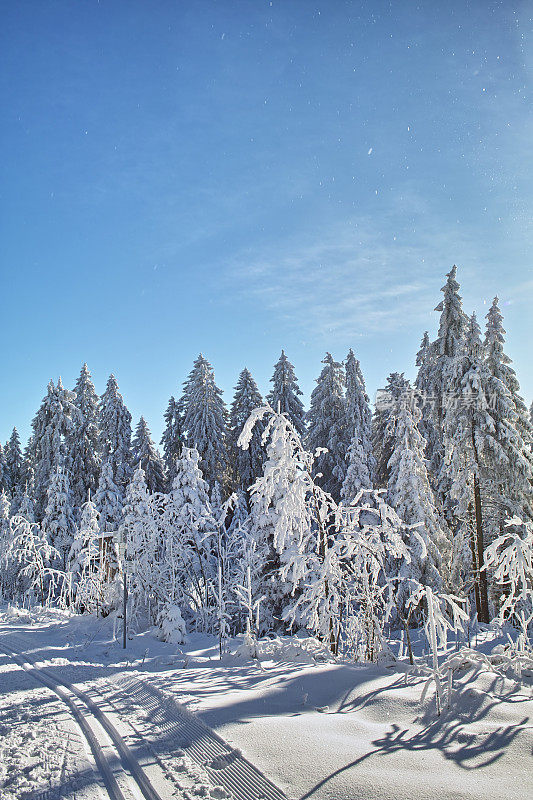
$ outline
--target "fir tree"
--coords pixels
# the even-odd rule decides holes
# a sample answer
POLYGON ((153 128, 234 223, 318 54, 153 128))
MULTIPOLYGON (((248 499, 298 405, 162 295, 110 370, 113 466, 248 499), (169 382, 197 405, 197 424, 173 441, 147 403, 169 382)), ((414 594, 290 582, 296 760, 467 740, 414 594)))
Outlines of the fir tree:
POLYGON ((94 498, 94 502, 99 516, 99 527, 102 535, 101 556, 102 568, 107 579, 111 579, 117 569, 117 562, 114 541, 122 520, 122 495, 121 491, 114 482, 112 464, 108 458, 102 465, 98 487, 94 498))
POLYGON ((210 502, 211 512, 215 520, 218 520, 222 514, 224 503, 223 503, 221 487, 218 481, 215 481, 210 491, 210 502))
POLYGON ((352 349, 350 349, 345 364, 345 380, 346 388, 345 395, 346 441, 347 448, 351 447, 352 441, 356 439, 356 445, 362 449, 362 456, 371 482, 375 466, 375 461, 372 449, 372 416, 363 376, 358 359, 356 359, 352 349))
POLYGON ((201 353, 196 360, 185 384, 180 406, 183 412, 183 427, 189 447, 194 447, 200 455, 200 468, 207 481, 212 485, 218 480, 222 486, 228 485, 228 464, 226 438, 227 432, 227 412, 220 389, 216 386, 212 367, 201 353))
POLYGON ((435 403, 437 398, 432 394, 435 388, 433 384, 435 367, 435 347, 430 344, 428 332, 425 331, 416 359, 416 365, 418 369, 415 385, 418 403, 421 411, 421 418, 419 424, 419 428, 426 442, 426 456, 428 463, 428 470, 430 480, 435 487, 435 478, 438 474, 442 465, 443 453, 442 441, 435 424, 435 403))
MULTIPOLYGON (((442 585, 443 557, 449 555, 449 548, 442 521, 438 515, 435 498, 428 479, 424 454, 425 442, 419 430, 421 412, 416 403, 415 395, 405 395, 397 402, 389 424, 392 443, 392 453, 389 462, 389 476, 387 490, 387 501, 395 510, 401 520, 410 526, 417 525, 416 532, 409 534, 410 561, 403 564, 399 572, 400 578, 406 578, 439 590, 442 585)), ((400 605, 404 606, 410 591, 409 582, 400 582, 398 594, 400 605)))
POLYGON ((303 394, 298 385, 293 366, 289 361, 283 349, 280 357, 274 368, 274 374, 270 381, 274 385, 266 398, 273 410, 277 412, 279 406, 279 411, 285 414, 294 426, 299 436, 303 437, 306 429, 305 412, 300 398, 303 394))
POLYGON ((33 464, 35 471, 35 494, 37 519, 41 519, 46 505, 48 501, 47 492, 53 470, 57 472, 58 465, 70 466, 68 448, 76 429, 81 425, 81 414, 75 403, 75 394, 69 390, 64 388, 60 377, 56 387, 51 380, 48 386, 48 391, 32 423, 33 431, 32 447, 33 453, 33 464))
POLYGON ((209 620, 214 598, 211 591, 215 576, 214 567, 214 539, 216 527, 209 500, 208 486, 201 473, 199 453, 193 448, 183 448, 182 455, 176 464, 176 475, 165 503, 163 515, 164 534, 163 539, 165 549, 164 568, 166 572, 165 585, 171 587, 170 594, 173 601, 187 607, 196 624, 205 630, 209 627, 209 620))
POLYGON ((101 461, 100 453, 101 437, 98 425, 98 406, 99 400, 87 364, 84 364, 75 385, 74 391, 76 396, 75 403, 80 413, 80 419, 70 443, 71 464, 70 469, 72 497, 73 505, 76 515, 86 501, 89 492, 94 494, 98 485, 101 461))
POLYGON ((393 411, 398 400, 407 392, 411 391, 409 381, 404 377, 404 373, 391 373, 388 377, 385 389, 378 391, 372 423, 372 435, 373 451, 376 465, 375 470, 375 484, 377 488, 383 488, 387 486, 389 475, 389 463, 392 453, 393 445, 390 424, 393 411))
POLYGON ((12 577, 10 566, 10 549, 12 544, 13 534, 10 513, 10 502, 6 492, 3 488, 0 492, 0 597, 6 598, 12 590, 12 577))
POLYGON ((322 362, 325 365, 317 381, 317 385, 312 393, 308 420, 309 426, 307 438, 307 448, 314 454, 318 447, 322 449, 315 461, 315 474, 321 474, 320 485, 336 499, 339 498, 347 467, 346 462, 346 428, 344 393, 344 376, 342 365, 334 360, 328 352, 322 362))
POLYGON ((114 482, 113 477, 112 465, 110 460, 106 460, 102 466, 98 487, 94 499, 97 510, 99 514, 100 526, 101 531, 110 534, 115 533, 118 529, 121 521, 122 515, 121 492, 114 482))
POLYGON ((494 479, 494 456, 500 455, 495 438, 496 426, 490 412, 489 386, 491 377, 485 362, 476 316, 473 314, 468 325, 463 350, 455 359, 455 372, 450 386, 454 402, 447 407, 444 422, 445 459, 443 468, 450 490, 450 494, 457 504, 455 514, 463 523, 463 527, 470 525, 470 539, 477 609, 480 621, 489 622, 487 575, 481 568, 484 558, 485 538, 482 492, 482 485, 489 478, 494 479), (475 528, 471 525, 472 512, 475 528))
POLYGON ((26 488, 22 497, 19 508, 17 512, 18 516, 24 517, 28 522, 33 523, 35 522, 35 515, 34 504, 31 495, 28 490, 28 488, 26 488))
POLYGON ((230 439, 232 459, 234 464, 235 476, 235 483, 240 489, 246 491, 262 472, 263 454, 261 442, 262 431, 261 426, 256 426, 251 441, 247 450, 238 447, 237 442, 245 423, 254 409, 259 408, 264 404, 256 384, 249 370, 245 368, 240 373, 230 411, 230 439))
POLYGON ((51 545, 59 552, 63 570, 66 570, 67 558, 75 536, 76 528, 72 507, 68 472, 58 463, 52 472, 47 491, 47 503, 41 527, 51 545))
POLYGON ((457 269, 455 265, 447 276, 447 281, 441 290, 444 295, 443 299, 434 310, 441 312, 437 339, 431 344, 431 357, 433 364, 427 385, 435 399, 434 408, 434 414, 437 430, 441 432, 443 426, 449 382, 455 377, 456 358, 460 358, 464 344, 465 332, 469 321, 462 308, 462 301, 458 291, 460 287, 456 279, 457 269))
POLYGON ((415 386, 418 392, 423 395, 427 394, 428 388, 431 383, 433 368, 433 349, 431 346, 428 331, 425 331, 421 343, 420 348, 417 354, 415 363, 418 368, 417 377, 415 381, 415 386))
POLYGON ((99 534, 100 536, 98 513, 94 503, 90 498, 83 505, 81 511, 80 526, 76 533, 68 558, 70 571, 76 582, 76 603, 79 608, 91 611, 98 608, 98 604, 101 600, 103 577, 103 565, 101 554, 99 534))
POLYGON ((5 458, 4 449, 0 442, 0 491, 7 491, 9 487, 9 479, 7 466, 5 458))
MULTIPOLYGON (((432 443, 432 451, 428 455, 434 474, 440 478, 440 483, 436 484, 441 499, 449 496, 449 486, 445 478, 447 472, 441 468, 444 455, 444 446, 443 441, 446 410, 449 405, 453 405, 456 399, 449 390, 455 376, 457 359, 461 357, 464 346, 465 333, 468 325, 468 319, 462 308, 462 301, 459 291, 460 287, 456 279, 457 269, 455 265, 447 275, 447 281, 441 289, 444 298, 434 309, 441 312, 437 339, 432 343, 427 357, 428 371, 426 388, 431 399, 431 410, 432 422, 435 429, 435 436, 427 440, 432 443)), ((448 515, 451 521, 451 511, 448 515)))
POLYGON ((13 497, 18 493, 22 494, 23 486, 22 482, 23 472, 23 458, 21 449, 20 440, 16 427, 14 427, 10 438, 4 450, 5 464, 7 472, 9 487, 13 497))
POLYGON ((163 459, 166 471, 168 487, 170 487, 175 476, 175 463, 177 459, 181 457, 183 445, 182 422, 178 404, 172 395, 164 415, 164 419, 166 424, 160 443, 163 448, 163 459))
POLYGON ((533 517, 532 487, 533 483, 533 430, 526 405, 519 393, 520 387, 515 372, 511 366, 511 359, 504 353, 505 333, 497 296, 486 316, 487 322, 486 333, 484 345, 486 365, 491 376, 488 389, 490 401, 490 412, 494 419, 496 427, 495 437, 503 451, 495 476, 495 484, 500 486, 500 500, 504 513, 500 516, 499 533, 502 529, 504 516, 533 517))
POLYGON ((274 412, 268 407, 255 410, 246 423, 239 439, 239 446, 245 448, 249 446, 255 425, 262 420, 265 414, 269 415, 264 435, 267 441, 263 473, 251 487, 251 526, 257 554, 262 554, 262 572, 257 592, 262 598, 260 632, 283 628, 282 620, 284 613, 292 603, 293 589, 298 580, 295 570, 298 556, 302 554, 302 544, 311 527, 310 511, 306 503, 307 494, 312 481, 310 474, 313 459, 303 448, 295 428, 285 414, 274 412))
POLYGON ((372 489, 372 482, 368 467, 368 455, 362 447, 358 434, 356 434, 353 438, 349 448, 347 457, 348 465, 341 491, 341 497, 349 505, 362 489, 372 489))
POLYGON ((139 465, 135 470, 125 495, 122 520, 119 530, 119 540, 125 543, 126 557, 130 564, 129 571, 131 575, 130 589, 135 607, 151 608, 152 618, 156 618, 158 594, 160 582, 158 571, 158 553, 160 546, 156 517, 157 513, 152 505, 152 497, 148 491, 143 470, 139 465))
POLYGON ((30 495, 34 496, 35 472, 35 451, 33 441, 33 436, 30 436, 24 450, 22 469, 21 482, 26 491, 30 492, 30 495))
POLYGON ((147 486, 150 492, 162 492, 165 488, 165 483, 164 468, 162 460, 156 449, 151 437, 150 432, 144 417, 141 417, 137 426, 132 444, 132 461, 137 466, 141 466, 144 472, 147 486))
POLYGON ((110 461, 113 473, 113 480, 123 493, 131 477, 131 415, 124 403, 115 377, 112 373, 108 380, 106 389, 100 400, 99 415, 99 423, 101 438, 101 445, 102 459, 110 461))

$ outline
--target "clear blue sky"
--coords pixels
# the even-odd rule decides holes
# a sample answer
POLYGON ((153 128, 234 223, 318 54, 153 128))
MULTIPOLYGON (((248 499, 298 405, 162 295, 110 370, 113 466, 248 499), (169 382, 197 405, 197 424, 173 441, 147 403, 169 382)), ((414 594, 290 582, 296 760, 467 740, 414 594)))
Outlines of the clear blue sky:
POLYGON ((455 261, 467 312, 476 309, 482 321, 494 294, 500 295, 511 354, 528 403, 533 397, 531 364, 533 111, 531 93, 533 60, 532 1, 314 2, 308 0, 68 1, 3 2, 0 41, 1 158, 0 171, 2 386, 0 394, 0 439, 4 441, 15 424, 25 437, 50 377, 72 386, 85 360, 101 393, 112 370, 135 420, 143 412, 158 439, 168 396, 177 394, 199 350, 209 358, 228 402, 239 371, 247 365, 264 392, 282 346, 294 363, 307 399, 326 349, 342 360, 351 345, 360 359, 371 394, 393 369, 414 374, 414 357, 425 328, 434 336, 443 277, 455 261))

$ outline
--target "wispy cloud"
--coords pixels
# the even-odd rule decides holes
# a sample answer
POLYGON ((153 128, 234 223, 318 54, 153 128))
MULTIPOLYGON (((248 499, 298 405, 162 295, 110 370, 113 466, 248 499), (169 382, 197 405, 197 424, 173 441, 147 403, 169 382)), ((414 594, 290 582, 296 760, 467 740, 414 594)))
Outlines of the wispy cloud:
POLYGON ((355 217, 309 236, 290 239, 260 253, 241 253, 227 266, 226 277, 236 292, 265 306, 303 334, 326 338, 332 334, 345 338, 390 332, 420 324, 435 306, 444 274, 457 259, 468 265, 463 274, 476 270, 482 257, 471 236, 456 227, 445 229, 423 200, 412 191, 395 197, 378 220, 367 216, 355 217))

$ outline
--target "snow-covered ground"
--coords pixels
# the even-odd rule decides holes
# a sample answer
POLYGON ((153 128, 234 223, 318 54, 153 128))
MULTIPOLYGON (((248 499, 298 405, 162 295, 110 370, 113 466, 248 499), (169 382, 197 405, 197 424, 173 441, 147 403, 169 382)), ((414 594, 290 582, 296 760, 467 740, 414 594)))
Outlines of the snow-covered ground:
MULTIPOLYGON (((106 714, 162 798, 237 798, 245 800, 262 797, 324 800, 458 798, 524 798, 531 792, 531 677, 525 674, 521 684, 488 669, 456 674, 452 705, 436 718, 432 701, 420 704, 423 679, 406 673, 406 664, 367 666, 333 662, 314 640, 293 638, 261 643, 259 660, 237 652, 242 640, 230 642, 231 653, 219 662, 217 642, 210 636, 191 634, 188 643, 179 647, 161 642, 149 631, 130 638, 126 652, 113 637, 113 621, 53 612, 24 612, 5 608, 0 615, 0 643, 22 654, 53 679, 72 685, 106 714)), ((7 800, 38 796, 92 798, 107 796, 89 747, 65 703, 8 655, 0 652, 0 798, 7 800)), ((479 634, 478 649, 487 652, 498 642, 489 629, 479 634)), ((125 797, 136 795, 118 769, 114 770, 125 797)))

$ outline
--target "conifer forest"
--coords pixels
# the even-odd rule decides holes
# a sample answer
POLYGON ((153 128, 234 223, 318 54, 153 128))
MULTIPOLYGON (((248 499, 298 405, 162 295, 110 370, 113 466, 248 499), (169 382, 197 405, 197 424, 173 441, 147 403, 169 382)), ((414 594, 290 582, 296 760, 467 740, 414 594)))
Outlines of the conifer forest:
POLYGON ((306 630, 328 645, 332 653, 374 660, 386 646, 385 625, 409 625, 424 620, 430 596, 449 625, 464 617, 488 624, 495 616, 516 622, 525 637, 531 614, 531 557, 533 505, 533 423, 505 348, 505 330, 497 296, 488 311, 483 332, 475 315, 464 312, 455 265, 442 286, 439 327, 434 336, 424 332, 416 359, 417 374, 411 383, 402 372, 391 373, 371 408, 360 363, 352 348, 341 362, 327 352, 306 410, 293 364, 282 350, 264 398, 248 368, 241 369, 229 408, 216 384, 212 364, 200 353, 178 396, 169 399, 160 447, 154 442, 144 417, 134 425, 113 373, 100 397, 85 363, 72 389, 52 380, 32 421, 30 438, 23 448, 16 427, 1 451, 1 588, 4 599, 22 604, 27 600, 105 615, 119 608, 126 575, 132 618, 151 622, 171 637, 175 628, 215 634, 223 651, 228 637, 243 634, 252 637, 306 630))

